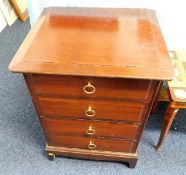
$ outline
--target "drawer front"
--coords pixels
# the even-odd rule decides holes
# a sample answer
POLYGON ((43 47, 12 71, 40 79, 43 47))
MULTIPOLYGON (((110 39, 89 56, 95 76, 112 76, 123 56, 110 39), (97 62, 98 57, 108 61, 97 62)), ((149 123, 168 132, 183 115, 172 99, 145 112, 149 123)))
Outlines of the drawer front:
POLYGON ((34 94, 39 94, 63 96, 84 97, 96 97, 113 98, 117 98, 132 99, 144 101, 150 100, 152 95, 150 94, 148 90, 154 86, 153 81, 148 80, 130 79, 103 78, 82 77, 70 76, 45 75, 42 75, 34 74, 30 76, 32 84, 34 94))
POLYGON ((127 152, 133 152, 133 146, 135 142, 124 140, 118 140, 100 139, 78 137, 62 136, 50 136, 50 140, 48 144, 52 146, 66 147, 73 148, 87 149, 92 150, 99 150, 108 151, 127 152))
POLYGON ((73 135, 89 137, 115 137, 129 139, 133 140, 138 138, 137 137, 138 133, 141 126, 139 125, 123 123, 113 122, 94 121, 80 120, 59 119, 58 119, 43 117, 41 120, 45 129, 46 132, 52 135, 58 136, 65 135, 73 135))
POLYGON ((37 102, 39 107, 39 111, 40 115, 47 116, 56 116, 69 117, 76 118, 95 119, 123 121, 141 122, 143 118, 144 110, 145 110, 147 105, 143 104, 144 103, 131 102, 119 101, 121 102, 115 101, 98 100, 84 99, 62 98, 37 97, 37 102))

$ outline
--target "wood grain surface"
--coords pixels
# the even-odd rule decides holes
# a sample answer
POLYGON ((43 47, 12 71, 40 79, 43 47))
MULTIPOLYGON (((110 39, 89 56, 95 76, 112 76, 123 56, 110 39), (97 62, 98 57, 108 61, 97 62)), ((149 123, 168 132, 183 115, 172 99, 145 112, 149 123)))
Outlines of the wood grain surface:
MULTIPOLYGON (((102 150, 123 152, 129 153, 134 151, 132 150, 134 142, 126 140, 117 140, 103 139, 87 138, 79 137, 61 136, 55 136, 53 135, 49 137, 51 139, 49 143, 47 144, 51 145, 50 144, 54 146, 61 146, 71 148, 73 148, 88 149, 88 144, 89 146, 90 140, 94 145, 95 143, 96 147, 94 150, 102 150)), ((89 150, 91 150, 90 148, 89 150)))
POLYGON ((12 72, 24 72, 52 74, 74 75, 112 77, 125 77, 147 79, 172 79, 173 73, 167 49, 161 33, 159 25, 156 19, 156 15, 154 11, 142 9, 121 9, 73 8, 49 8, 44 10, 36 25, 33 27, 14 58, 9 67, 12 72))
POLYGON ((9 69, 13 72, 22 72, 26 82, 42 127, 44 131, 48 145, 45 147, 49 158, 54 159, 54 155, 67 155, 67 156, 101 160, 109 160, 126 161, 129 163, 129 167, 134 168, 137 161, 137 148, 153 104, 158 92, 162 80, 169 80, 173 78, 173 73, 167 49, 154 11, 143 9, 81 8, 59 8, 58 7, 45 9, 35 25, 29 33, 10 64, 9 69))
POLYGON ((41 97, 37 97, 37 104, 39 107, 39 112, 41 116, 49 116, 68 117, 76 119, 77 118, 88 119, 107 120, 122 121, 126 121, 139 123, 143 121, 144 116, 144 112, 146 109, 146 107, 149 106, 142 103, 124 101, 110 100, 98 100, 71 98, 55 98, 41 97), (95 115, 94 116, 90 116, 86 115, 86 111, 90 107, 92 108, 91 109, 95 111, 95 115))
POLYGON ((46 129, 50 136, 51 135, 60 136, 67 135, 85 137, 103 137, 112 138, 121 138, 125 139, 136 140, 138 135, 139 130, 141 126, 140 125, 123 123, 119 122, 103 121, 94 121, 80 120, 60 119, 45 117, 41 119, 44 124, 45 129, 46 129))
POLYGON ((148 102, 150 101, 152 97, 151 90, 152 89, 156 86, 156 82, 154 81, 146 80, 142 80, 136 79, 135 81, 132 79, 110 78, 87 77, 79 76, 65 76, 47 75, 35 74, 31 74, 30 77, 32 84, 33 88, 32 89, 34 94, 39 95, 59 96, 66 97, 79 97, 94 98, 92 97, 101 98, 114 98, 131 100, 133 101, 148 102), (91 94, 88 94, 84 92, 84 87, 89 83, 95 87, 95 93, 91 94))

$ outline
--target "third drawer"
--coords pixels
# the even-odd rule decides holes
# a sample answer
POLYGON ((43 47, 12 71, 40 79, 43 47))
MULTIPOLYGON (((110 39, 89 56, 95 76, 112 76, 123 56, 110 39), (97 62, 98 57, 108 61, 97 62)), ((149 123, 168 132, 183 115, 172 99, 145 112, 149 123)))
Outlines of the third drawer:
POLYGON ((81 136, 88 137, 99 137, 118 138, 122 138, 126 139, 135 140, 138 138, 138 134, 140 133, 141 125, 131 124, 120 122, 97 121, 83 120, 78 120, 62 119, 58 118, 42 117, 41 120, 46 133, 50 135, 60 136, 65 135, 71 135, 78 136, 83 137, 81 136))

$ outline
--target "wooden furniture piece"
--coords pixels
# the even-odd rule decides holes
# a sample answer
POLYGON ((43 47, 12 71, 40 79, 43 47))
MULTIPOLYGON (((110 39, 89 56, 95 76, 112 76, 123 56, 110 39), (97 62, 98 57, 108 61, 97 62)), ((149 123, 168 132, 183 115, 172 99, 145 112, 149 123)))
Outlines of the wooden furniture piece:
POLYGON ((29 16, 28 8, 28 4, 27 0, 11 0, 10 2, 14 8, 18 16, 21 20, 21 21, 25 22, 23 21, 26 21, 29 16))
POLYGON ((167 101, 168 98, 169 104, 166 111, 165 116, 163 120, 162 129, 158 144, 157 143, 156 150, 159 150, 168 133, 172 123, 177 113, 180 108, 186 108, 186 51, 178 51, 176 52, 170 52, 170 55, 171 59, 174 69, 175 75, 173 80, 167 82, 168 86, 167 87, 168 92, 166 94, 166 91, 161 95, 159 100, 163 100, 167 101))
POLYGON ((25 79, 47 140, 46 150, 50 159, 54 159, 55 155, 61 155, 88 159, 105 160, 113 160, 127 162, 131 168, 135 167, 137 160, 137 148, 150 111, 162 80, 169 80, 173 78, 173 73, 169 56, 154 11, 142 9, 113 9, 79 8, 47 8, 43 12, 37 23, 31 30, 9 66, 9 69, 13 72, 19 72, 23 73, 25 79))

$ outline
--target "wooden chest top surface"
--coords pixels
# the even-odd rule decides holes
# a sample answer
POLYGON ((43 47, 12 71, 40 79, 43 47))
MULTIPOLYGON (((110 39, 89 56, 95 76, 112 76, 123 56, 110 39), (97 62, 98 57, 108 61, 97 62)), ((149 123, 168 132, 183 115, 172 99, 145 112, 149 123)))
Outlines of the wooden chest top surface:
POLYGON ((172 69, 168 53, 157 21, 155 12, 144 9, 124 9, 78 8, 46 8, 43 12, 38 21, 31 30, 15 56, 9 67, 12 72, 22 72, 50 74, 92 76, 133 78, 152 79, 172 79, 173 75, 172 69))

